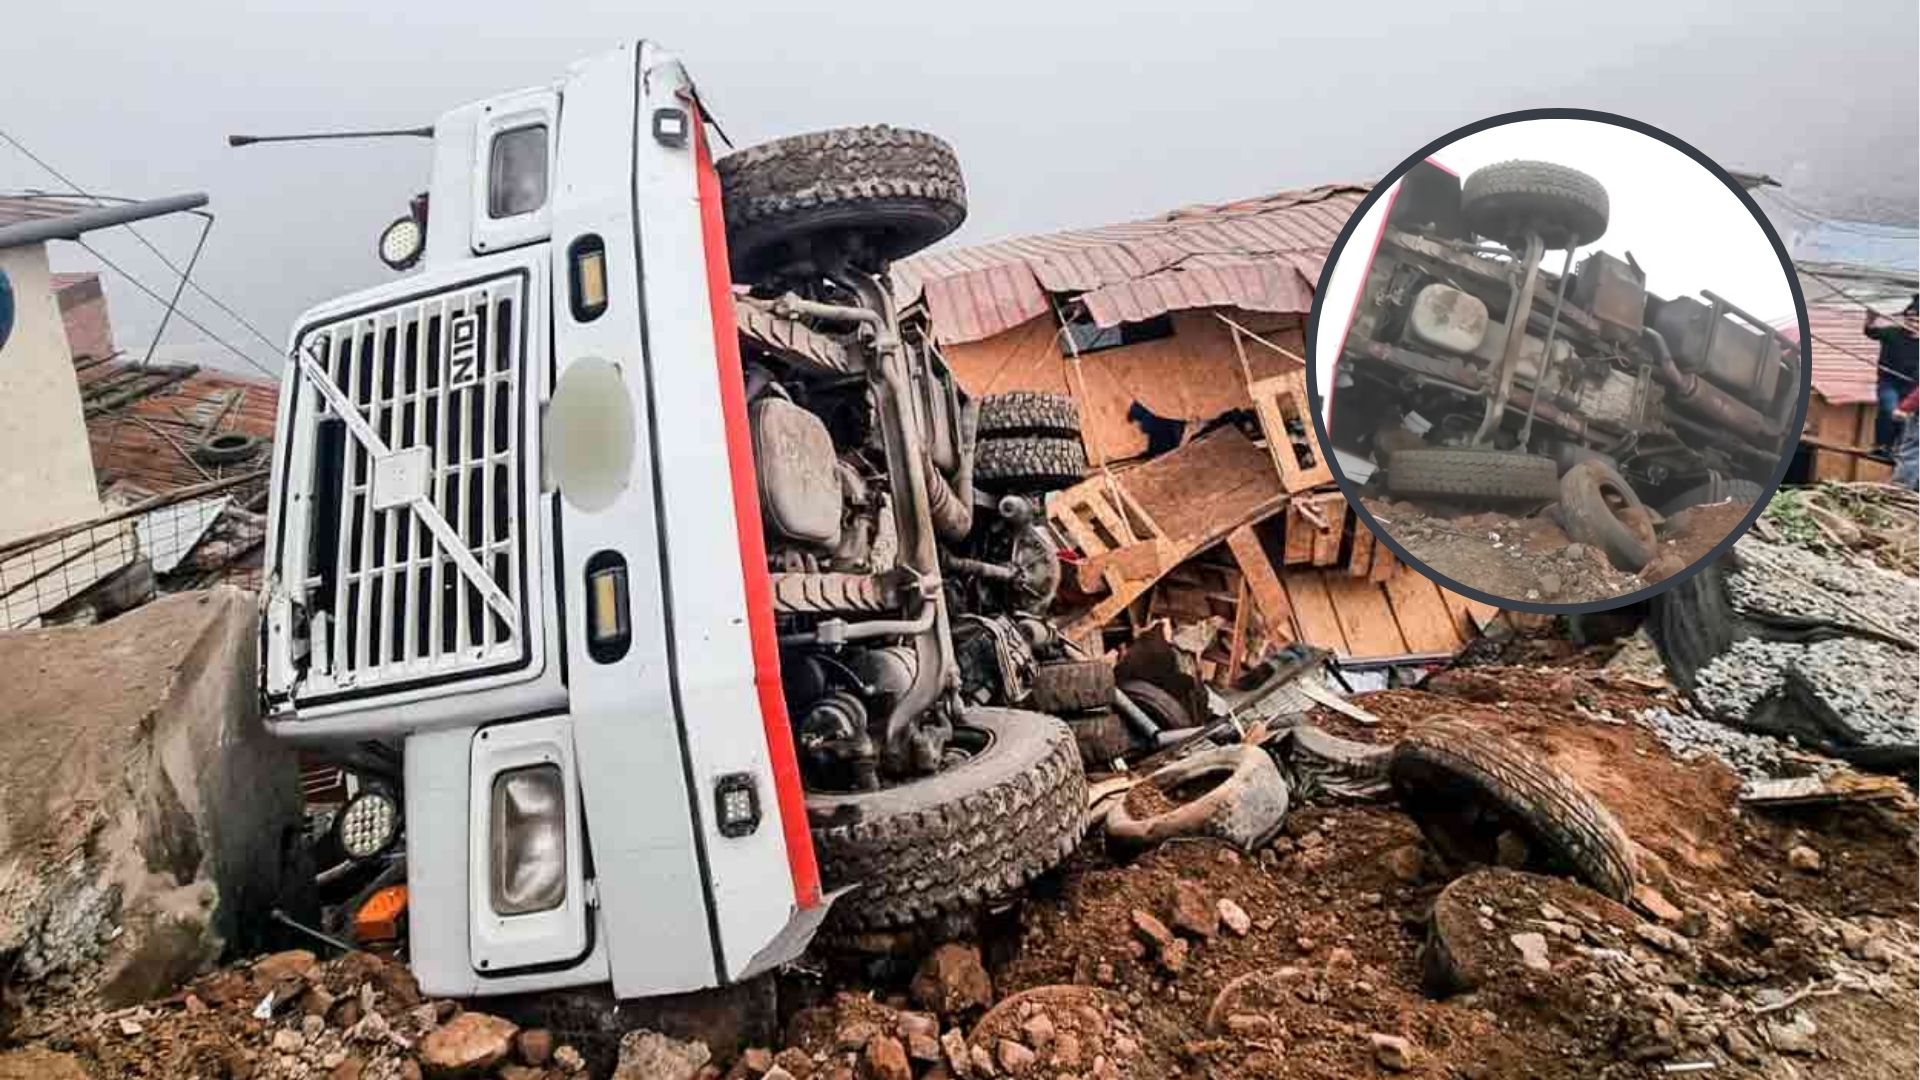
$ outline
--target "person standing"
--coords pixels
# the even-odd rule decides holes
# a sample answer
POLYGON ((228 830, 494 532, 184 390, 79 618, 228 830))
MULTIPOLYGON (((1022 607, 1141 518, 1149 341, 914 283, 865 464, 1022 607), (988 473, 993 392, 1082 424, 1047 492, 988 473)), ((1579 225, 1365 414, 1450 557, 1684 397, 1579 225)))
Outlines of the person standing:
POLYGON ((1901 424, 1896 415, 1902 401, 1915 387, 1920 374, 1920 341, 1916 337, 1916 320, 1920 315, 1920 293, 1897 316, 1891 319, 1870 310, 1863 333, 1880 343, 1876 404, 1875 450, 1890 456, 1901 435, 1901 424))

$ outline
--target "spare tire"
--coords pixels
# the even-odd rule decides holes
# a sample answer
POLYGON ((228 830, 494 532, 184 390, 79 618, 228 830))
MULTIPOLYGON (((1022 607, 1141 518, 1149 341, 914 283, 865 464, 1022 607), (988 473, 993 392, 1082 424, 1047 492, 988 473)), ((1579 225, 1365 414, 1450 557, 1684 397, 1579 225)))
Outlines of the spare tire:
POLYGON ((1188 729, 1195 726, 1191 710, 1172 693, 1151 682, 1135 679, 1120 683, 1117 689, 1128 697, 1136 707, 1163 731, 1188 729))
POLYGON ((1548 501, 1560 494, 1558 468, 1551 457, 1484 448, 1427 448, 1395 451, 1387 458, 1386 487, 1395 496, 1548 501))
POLYGON ((1449 717, 1440 717, 1409 732, 1394 749, 1388 772, 1395 793, 1435 850, 1454 863, 1499 864, 1502 834, 1515 835, 1526 844, 1522 869, 1570 875, 1612 899, 1624 901, 1638 877, 1630 842, 1608 809, 1571 779, 1522 746, 1449 717))
POLYGON ((1559 483, 1560 506, 1566 533, 1573 541, 1598 546, 1618 569, 1635 573, 1652 561, 1657 546, 1650 514, 1624 479, 1610 467, 1596 459, 1588 459, 1568 470, 1559 483))
POLYGON ((1114 687, 1113 667, 1105 660, 1063 660, 1040 664, 1035 668, 1032 680, 1032 706, 1037 711, 1054 715, 1109 708, 1114 687))
POLYGON ((1084 830, 1087 788, 1073 733, 1057 719, 1020 710, 981 708, 967 711, 955 728, 953 745, 970 751, 970 757, 936 774, 872 792, 809 792, 806 799, 811 833, 824 884, 829 888, 856 887, 834 903, 829 924, 844 930, 896 929, 970 911, 1010 894, 1065 859, 1077 847, 1084 830))
POLYGON ((1078 439, 1050 437, 1019 437, 983 440, 976 449, 974 479, 978 486, 989 491, 1027 493, 1054 491, 1072 486, 1084 478, 1088 466, 1084 448, 1078 439))
POLYGON ((1212 837, 1225 840, 1250 853, 1270 841, 1282 827, 1288 806, 1288 789, 1280 770, 1269 755, 1258 746, 1242 745, 1205 750, 1163 767, 1148 775, 1143 782, 1179 803, 1170 810, 1150 815, 1135 814, 1126 796, 1116 801, 1106 820, 1107 834, 1111 842, 1126 848, 1145 848, 1176 837, 1212 837), (1211 780, 1212 785, 1190 799, 1179 800, 1181 792, 1211 780))
POLYGON ((1123 720, 1111 708, 1061 718, 1073 732, 1083 766, 1088 770, 1112 771, 1113 763, 1124 756, 1134 748, 1132 737, 1123 720))
POLYGON ((977 432, 982 439, 1016 436, 1040 435, 1079 440, 1082 430, 1078 404, 1071 396, 1027 391, 1015 391, 1006 393, 986 395, 981 399, 977 432))
POLYGON ((1527 232, 1538 232, 1546 249, 1560 250, 1598 240, 1606 232, 1610 208, 1609 195, 1597 179, 1577 170, 1549 162, 1514 160, 1486 166, 1469 175, 1461 187, 1461 209, 1473 232, 1517 250, 1524 248, 1527 232))
POLYGON ((956 156, 946 142, 928 133, 877 125, 836 129, 779 139, 724 156, 715 163, 722 189, 730 259, 736 281, 753 283, 786 264, 806 258, 816 240, 834 244, 853 236, 877 260, 889 261, 909 256, 951 233, 966 219, 966 191, 956 156))

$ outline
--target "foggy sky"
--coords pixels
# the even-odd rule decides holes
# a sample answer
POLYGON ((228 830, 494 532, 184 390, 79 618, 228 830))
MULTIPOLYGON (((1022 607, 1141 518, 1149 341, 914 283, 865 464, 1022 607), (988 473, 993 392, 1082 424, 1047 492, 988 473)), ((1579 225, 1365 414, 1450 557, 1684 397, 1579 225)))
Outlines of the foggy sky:
MULTIPOLYGON (((1574 106, 1621 112, 1670 130, 1731 168, 1770 172, 1798 202, 1841 217, 1913 223, 1920 180, 1920 78, 1913 55, 1920 19, 1912 0, 1857 0, 1819 11, 1806 4, 1629 0, 1466 11, 1430 2, 1146 6, 1122 0, 1083 6, 975 2, 934 5, 847 0, 816 14, 782 3, 680 5, 504 3, 499 0, 335 0, 332 11, 263 11, 269 4, 177 0, 104 9, 38 3, 8 11, 0 33, 0 126, 90 190, 137 198, 205 189, 219 220, 195 278, 279 342, 305 306, 391 277, 374 255, 377 233, 427 181, 425 140, 227 149, 226 133, 420 125, 463 101, 557 79, 568 62, 626 38, 651 37, 679 52, 736 145, 821 127, 880 122, 926 128, 954 142, 968 176, 971 218, 951 244, 1136 218, 1180 206, 1335 180, 1375 179, 1415 149, 1468 121, 1521 107, 1574 106)), ((120 347, 143 350, 159 307, 121 282, 107 282, 120 347)), ((158 288, 168 284, 163 267, 130 236, 96 233, 96 247, 158 288)), ((190 295, 184 310, 270 366, 279 366, 266 345, 190 295)), ((60 186, 0 143, 0 190, 60 186)), ((179 220, 144 227, 162 248, 184 261, 194 229, 179 220)), ((69 244, 54 246, 56 269, 92 269, 94 260, 69 244)), ((166 340, 192 343, 201 333, 175 325, 166 340)))

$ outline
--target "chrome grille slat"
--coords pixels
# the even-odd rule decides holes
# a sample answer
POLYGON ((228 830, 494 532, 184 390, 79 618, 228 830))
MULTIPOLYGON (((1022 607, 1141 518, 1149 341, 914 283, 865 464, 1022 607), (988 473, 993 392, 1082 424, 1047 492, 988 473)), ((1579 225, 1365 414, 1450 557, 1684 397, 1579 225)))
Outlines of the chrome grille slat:
MULTIPOLYGON (((432 535, 413 506, 374 509, 374 457, 358 438, 347 439, 328 657, 310 672, 305 694, 385 686, 497 665, 526 657, 523 622, 502 617, 499 611, 520 609, 525 537, 521 534, 522 468, 518 435, 525 371, 520 351, 526 302, 522 278, 510 275, 312 328, 318 367, 379 441, 395 452, 424 447, 428 451, 424 495, 510 606, 498 609, 432 535), (461 317, 471 319, 475 369, 457 378, 454 326, 461 317), (494 424, 503 424, 507 437, 496 445, 494 424)), ((320 393, 303 396, 303 423, 311 425, 330 412, 320 393)))

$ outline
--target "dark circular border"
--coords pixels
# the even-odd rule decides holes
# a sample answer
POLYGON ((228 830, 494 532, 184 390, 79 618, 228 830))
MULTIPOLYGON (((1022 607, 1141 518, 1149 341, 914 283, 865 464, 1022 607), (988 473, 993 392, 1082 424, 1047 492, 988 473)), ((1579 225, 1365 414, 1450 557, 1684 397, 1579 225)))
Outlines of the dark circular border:
POLYGON ((1795 455, 1792 449, 1782 454, 1763 496, 1717 546, 1681 571, 1636 592, 1602 600, 1567 604, 1550 604, 1500 597, 1467 586, 1439 573, 1414 556, 1375 519, 1358 495, 1358 486, 1345 476, 1331 447, 1318 381, 1318 332, 1328 286, 1336 264, 1357 227, 1374 204, 1414 167, 1457 140, 1487 129, 1529 120, 1564 119, 1606 123, 1656 139, 1694 160, 1722 182, 1752 215, 1780 261, 1794 304, 1802 363, 1801 390, 1792 423, 1796 447, 1809 406, 1812 375, 1809 320, 1803 292, 1783 242, 1755 201, 1723 167, 1683 140, 1650 124, 1609 112, 1572 108, 1542 108, 1501 113, 1461 127, 1427 144, 1402 161, 1368 192, 1341 231, 1323 264, 1306 327, 1307 378, 1314 430, 1320 451, 1351 508, 1381 542, 1386 543, 1398 559, 1449 590, 1498 608, 1547 615, 1566 615, 1608 611, 1654 598, 1674 588, 1729 553, 1735 542, 1747 533, 1781 485, 1795 455))

